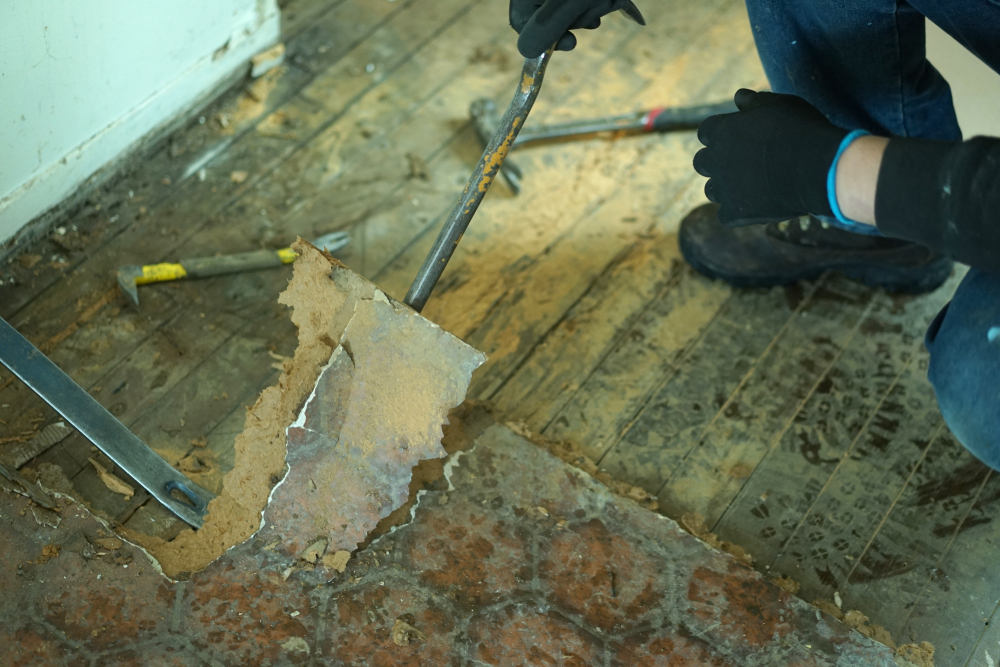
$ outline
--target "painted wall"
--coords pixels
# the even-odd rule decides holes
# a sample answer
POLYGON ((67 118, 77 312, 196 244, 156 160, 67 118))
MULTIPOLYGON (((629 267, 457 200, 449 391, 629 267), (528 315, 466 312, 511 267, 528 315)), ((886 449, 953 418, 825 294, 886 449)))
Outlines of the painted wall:
POLYGON ((255 54, 278 40, 280 19, 275 0, 172 0, 163 3, 144 0, 0 0, 0 244, 12 236, 25 224, 61 201, 96 171, 134 145, 141 137, 202 101, 211 90, 255 54))
POLYGON ((1000 136, 1000 75, 989 68, 934 24, 927 22, 927 44, 928 58, 945 77, 951 86, 960 126, 966 139, 978 135, 1000 136))

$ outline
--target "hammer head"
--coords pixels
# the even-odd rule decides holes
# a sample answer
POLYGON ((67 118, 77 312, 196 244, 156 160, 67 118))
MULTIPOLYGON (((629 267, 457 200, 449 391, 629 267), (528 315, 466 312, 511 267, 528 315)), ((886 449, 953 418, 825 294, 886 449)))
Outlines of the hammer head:
POLYGON ((117 277, 119 286, 129 302, 133 307, 138 308, 139 303, 136 279, 143 275, 142 268, 136 265, 127 265, 122 267, 118 270, 117 277))

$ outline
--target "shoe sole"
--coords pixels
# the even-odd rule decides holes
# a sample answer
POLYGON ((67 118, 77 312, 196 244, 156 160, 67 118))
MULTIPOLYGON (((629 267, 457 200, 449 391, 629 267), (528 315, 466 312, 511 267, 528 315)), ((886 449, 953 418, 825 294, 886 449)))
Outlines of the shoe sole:
POLYGON ((922 294, 933 291, 945 282, 952 273, 953 262, 946 257, 940 257, 917 270, 895 266, 874 266, 870 264, 851 264, 814 268, 805 268, 795 273, 749 276, 729 273, 708 266, 697 260, 682 236, 680 240, 680 250, 686 261, 698 272, 709 277, 721 280, 735 288, 766 288, 789 285, 805 280, 814 280, 828 272, 838 273, 871 287, 894 293, 922 294))

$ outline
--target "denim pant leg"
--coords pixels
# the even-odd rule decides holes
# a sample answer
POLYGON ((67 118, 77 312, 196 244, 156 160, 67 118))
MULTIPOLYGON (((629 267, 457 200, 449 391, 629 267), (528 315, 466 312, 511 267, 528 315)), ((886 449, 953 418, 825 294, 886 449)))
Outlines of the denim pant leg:
POLYGON ((936 317, 927 331, 925 343, 930 353, 928 377, 935 390, 940 409, 953 434, 975 456, 994 469, 1000 470, 1000 276, 970 269, 951 301, 936 317))
MULTIPOLYGON (((909 4, 895 0, 840 0, 833 2, 810 0, 745 0, 757 48, 772 89, 776 92, 798 95, 819 108, 837 125, 849 129, 865 129, 873 133, 957 141, 961 137, 948 84, 925 58, 925 17, 909 4)), ((971 5, 981 5, 991 0, 961 0, 971 5)))

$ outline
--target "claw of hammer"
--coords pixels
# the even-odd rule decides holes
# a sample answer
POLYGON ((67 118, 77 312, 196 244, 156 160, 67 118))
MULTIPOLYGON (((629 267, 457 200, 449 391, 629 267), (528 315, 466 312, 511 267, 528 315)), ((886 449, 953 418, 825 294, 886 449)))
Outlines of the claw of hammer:
POLYGON ((135 265, 127 265, 119 268, 117 275, 118 285, 133 307, 138 307, 138 293, 136 280, 142 276, 142 267, 135 265))

